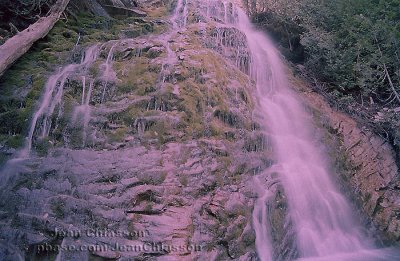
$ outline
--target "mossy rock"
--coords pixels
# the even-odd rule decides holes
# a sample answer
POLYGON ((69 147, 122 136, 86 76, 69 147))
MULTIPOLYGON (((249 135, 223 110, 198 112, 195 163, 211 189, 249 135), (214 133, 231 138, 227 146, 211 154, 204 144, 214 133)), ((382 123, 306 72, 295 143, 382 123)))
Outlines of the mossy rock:
POLYGON ((7 139, 6 144, 8 147, 15 148, 19 148, 23 146, 25 142, 25 138, 21 135, 13 135, 7 139))
POLYGON ((120 142, 124 141, 124 139, 127 134, 129 130, 128 128, 120 128, 116 130, 109 133, 109 141, 112 143, 116 142, 120 142))
POLYGON ((35 150, 38 154, 40 156, 45 156, 47 155, 49 150, 52 146, 52 143, 51 143, 49 138, 42 138, 35 141, 33 146, 35 150))

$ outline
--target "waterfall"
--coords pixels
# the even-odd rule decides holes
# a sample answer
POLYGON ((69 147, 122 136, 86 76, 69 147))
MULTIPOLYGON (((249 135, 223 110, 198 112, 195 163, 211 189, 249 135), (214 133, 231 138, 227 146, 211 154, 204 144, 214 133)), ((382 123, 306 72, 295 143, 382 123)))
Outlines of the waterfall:
MULTIPOLYGON (((209 19, 210 23, 201 30, 195 32, 208 37, 210 32, 214 30, 213 26, 216 25, 214 39, 206 39, 207 44, 215 40, 216 44, 221 50, 217 53, 215 45, 209 44, 215 52, 208 50, 211 54, 219 55, 218 59, 226 57, 227 63, 231 62, 233 72, 242 75, 241 73, 248 74, 255 83, 254 97, 256 101, 256 114, 262 116, 262 129, 267 135, 275 156, 274 165, 260 174, 258 170, 262 168, 261 164, 254 167, 254 191, 258 196, 252 214, 252 225, 256 234, 255 245, 259 259, 263 261, 277 260, 274 245, 269 217, 269 201, 274 200, 275 192, 272 188, 278 181, 287 199, 288 207, 287 217, 291 225, 287 227, 295 239, 295 252, 299 254, 297 260, 312 261, 340 261, 345 260, 349 261, 400 260, 400 255, 392 249, 387 248, 379 249, 372 240, 367 239, 362 227, 355 218, 349 202, 341 193, 331 177, 326 158, 316 141, 314 136, 311 117, 306 111, 299 98, 290 88, 285 73, 285 68, 278 52, 271 41, 267 36, 253 28, 249 19, 244 12, 229 1, 213 0, 176 0, 177 6, 171 18, 172 30, 157 36, 157 48, 159 41, 166 51, 166 56, 152 60, 161 65, 158 83, 162 89, 164 83, 174 83, 174 92, 179 97, 179 84, 188 84, 190 82, 176 83, 170 79, 174 77, 175 70, 187 64, 179 64, 182 60, 186 61, 190 59, 189 55, 177 56, 176 52, 179 52, 179 41, 194 31, 190 24, 198 18, 199 23, 203 23, 199 28, 204 25, 203 21, 209 19), (205 9, 203 13, 191 16, 191 8, 196 8, 196 3, 205 9), (274 174, 274 179, 265 181, 265 177, 274 174)), ((175 164, 160 164, 158 160, 153 170, 151 160, 159 158, 168 163, 165 156, 169 153, 175 154, 175 149, 179 149, 179 156, 185 153, 177 143, 186 142, 182 148, 192 148, 191 141, 187 142, 182 139, 174 140, 170 149, 156 149, 154 145, 138 144, 143 140, 148 139, 147 132, 153 124, 152 118, 140 115, 153 115, 153 101, 154 103, 154 111, 161 110, 166 111, 164 102, 168 96, 155 96, 149 101, 151 94, 141 97, 131 94, 124 96, 124 100, 112 102, 108 102, 108 85, 113 86, 117 85, 117 75, 113 68, 113 63, 117 63, 120 68, 119 59, 114 59, 114 51, 116 58, 120 58, 119 53, 124 46, 123 41, 113 40, 109 46, 107 58, 100 66, 100 76, 96 75, 88 70, 91 65, 98 67, 96 60, 99 58, 99 54, 105 44, 100 46, 100 43, 86 49, 83 57, 80 63, 75 63, 64 66, 51 76, 44 87, 43 94, 37 109, 34 113, 28 132, 26 146, 19 157, 5 168, 7 176, 16 173, 31 173, 19 171, 25 167, 20 161, 24 160, 29 161, 28 157, 36 138, 48 136, 54 128, 57 120, 53 120, 58 108, 63 106, 64 86, 68 87, 68 80, 79 79, 78 86, 78 91, 82 90, 82 95, 74 105, 70 121, 74 127, 79 124, 83 129, 83 146, 86 151, 81 151, 73 155, 69 148, 60 156, 72 157, 66 159, 62 170, 69 167, 70 163, 82 163, 82 166, 73 167, 72 171, 66 171, 59 175, 63 178, 69 175, 81 174, 82 169, 82 175, 94 175, 82 180, 81 184, 91 186, 88 194, 92 195, 96 202, 103 196, 100 192, 106 190, 109 185, 115 186, 124 185, 122 189, 115 189, 116 193, 106 193, 120 198, 124 197, 119 191, 130 191, 132 180, 136 183, 144 184, 143 187, 154 186, 137 178, 135 173, 148 168, 152 171, 163 172, 166 165, 168 177, 167 181, 172 180, 169 176, 175 169, 175 164), (93 123, 93 129, 98 126, 104 129, 111 120, 103 116, 99 111, 103 110, 109 112, 120 106, 122 107, 115 110, 118 118, 128 118, 130 131, 132 144, 132 148, 127 146, 121 154, 117 150, 114 155, 106 151, 97 151, 97 146, 92 150, 85 149, 85 144, 90 142, 90 123, 93 123), (121 181, 105 184, 96 181, 101 189, 97 190, 97 184, 92 184, 90 180, 94 181, 111 170, 113 175, 115 171, 122 171, 122 175, 135 175, 131 177, 121 177, 121 181), (113 156, 112 161, 105 160, 103 168, 97 168, 96 164, 109 155, 113 156), (92 156, 97 158, 92 160, 78 161, 80 157, 92 156), (144 153, 149 153, 150 160, 142 163, 138 161, 145 157, 144 153), (94 101, 99 97, 100 97, 101 108, 93 106, 94 101), (132 111, 126 110, 122 105, 132 106, 132 111), (126 158, 132 161, 132 165, 123 163, 126 158), (149 113, 141 111, 146 107, 146 102, 149 113), (131 165, 134 171, 126 171, 131 165), (119 154, 123 165, 119 165, 119 154), (96 90, 102 82, 101 90, 96 90), (92 112, 93 116, 93 122, 90 122, 92 112), (88 171, 83 168, 93 168, 88 171), (140 152, 144 155, 136 154, 140 152)), ((193 217, 193 223, 188 222, 188 225, 178 229, 193 229, 197 225, 201 229, 212 223, 208 220, 201 221, 202 216, 197 217, 195 211, 202 209, 207 198, 202 196, 200 201, 194 201, 196 205, 189 206, 190 201, 183 197, 184 202, 182 211, 194 211, 183 214, 193 217)), ((119 219, 118 214, 129 213, 123 209, 126 204, 118 203, 122 209, 108 207, 104 213, 114 221, 119 219)), ((39 165, 34 161, 27 168, 45 166, 43 172, 48 170, 47 166, 54 167, 54 171, 59 172, 57 163, 58 157, 54 156, 48 165, 39 165)), ((171 241, 184 239, 175 232, 179 230, 173 229, 175 234, 169 235, 167 230, 162 232, 154 238, 166 238, 171 241)), ((167 225, 174 224, 174 216, 161 215, 149 215, 152 220, 165 219, 167 225)), ((73 195, 75 190, 82 194, 77 182, 68 181, 73 195)), ((252 251, 252 243, 244 234, 239 234, 241 239, 248 241, 245 246, 246 250, 252 251)), ((238 98, 238 87, 246 87, 247 82, 242 85, 242 81, 233 86, 235 90, 236 100, 240 100, 240 92, 238 98)), ((217 232, 218 238, 218 244, 223 245, 221 242, 226 240, 217 232)), ((254 151, 258 151, 258 146, 263 150, 264 143, 260 142, 260 147, 257 141, 254 151)), ((219 82, 215 88, 231 88, 219 82)), ((55 260, 63 260, 64 255, 61 251, 55 260)), ((196 242, 193 238, 190 230, 186 239, 196 242)), ((100 209, 93 212, 103 218, 101 211, 104 209, 100 209)), ((233 228, 235 224, 243 224, 231 222, 230 227, 226 226, 226 230, 233 228)), ((171 112, 175 114, 181 113, 181 109, 177 108, 171 112)), ((49 177, 48 186, 55 183, 59 179, 54 179, 54 183, 49 177)), ((186 196, 191 197, 192 193, 182 189, 186 196)), ((61 247, 68 246, 65 238, 61 243, 61 247)), ((199 237, 202 242, 208 240, 208 236, 203 238, 201 234, 199 237)), ((194 257, 182 255, 178 258, 186 259, 194 257)), ((20 192, 29 195, 27 189, 23 188, 20 192)), ((240 257, 240 261, 250 257, 247 252, 246 256, 240 257)), ((189 155, 188 162, 198 157, 189 155)), ((35 189, 34 194, 38 196, 41 189, 35 189)), ((161 183, 157 186, 162 189, 167 183, 161 183)), ((120 201, 110 197, 107 202, 120 201)), ((247 131, 238 133, 242 136, 246 137, 247 131)), ((159 203, 149 202, 156 207, 164 202, 159 203)), ((91 201, 81 207, 91 207, 91 201)), ((178 208, 168 209, 168 215, 178 208)), ((169 256, 160 256, 160 259, 168 260, 169 256)), ((197 68, 205 70, 202 62, 197 68)), ((205 256, 198 259, 208 260, 210 256, 205 256)), ((176 163, 176 170, 180 170, 180 163, 176 163)), ((213 222, 208 229, 212 230, 215 226, 213 222)), ((207 151, 207 157, 214 157, 214 152, 210 155, 207 151)), ((235 185, 238 189, 228 191, 238 191, 243 189, 235 185)), ((137 49, 137 56, 140 56, 141 49, 137 49)), ((170 118, 165 118, 163 122, 168 123, 170 118)), ((214 223, 226 225, 225 219, 221 219, 224 223, 214 223)), ((172 195, 181 198, 178 192, 172 195)), ((126 225, 121 218, 121 227, 126 225)), ((118 4, 121 0, 114 0, 112 2, 118 4)), ((226 123, 226 117, 222 115, 222 120, 226 123)), ((159 223, 145 221, 151 225, 159 223)), ((160 116, 170 116, 166 112, 160 116)), ((218 145, 219 140, 211 140, 218 145)), ((237 155, 232 152, 232 160, 237 155)), ((243 77, 239 79, 244 81, 248 78, 243 77)), ((186 94, 186 89, 182 89, 182 93, 186 94)), ((171 132, 169 136, 173 136, 176 132, 171 132)), ((232 214, 242 218, 241 214, 232 214)), ((219 246, 226 252, 225 246, 219 246)), ((159 147, 166 147, 171 144, 167 144, 159 147)), ((208 54, 204 56, 204 60, 208 58, 208 54)), ((116 128, 120 128, 118 124, 114 124, 116 128)), ((213 199, 207 204, 212 205, 213 199)), ((142 207, 141 203, 134 206, 142 207)), ((204 168, 204 174, 209 168, 204 168)), ((209 214, 210 219, 215 215, 209 214)), ((188 46, 182 45, 190 51, 188 46)), ((252 129, 259 129, 258 125, 252 129)), ((49 174, 36 171, 40 174, 49 174)), ((220 168, 218 163, 215 168, 220 168)), ((160 198, 165 194, 160 193, 160 198)), ((125 237, 123 242, 128 242, 125 237)), ((211 190, 210 193, 218 193, 211 190)), ((247 219, 245 224, 247 230, 247 219)), ((82 227, 87 225, 81 223, 82 227)), ((234 185, 228 184, 231 188, 234 185)), ((199 183, 202 187, 204 183, 199 183)), ((61 183, 60 187, 65 185, 61 183)))
POLYGON ((256 81, 260 104, 260 109, 265 117, 265 125, 270 134, 277 159, 277 164, 281 167, 280 178, 288 198, 290 212, 290 216, 294 221, 297 239, 298 249, 302 257, 308 257, 332 255, 336 253, 358 251, 368 247, 363 241, 360 232, 354 223, 349 205, 330 180, 325 161, 320 152, 315 145, 312 137, 310 120, 294 93, 289 90, 284 68, 277 52, 270 41, 262 34, 253 30, 247 17, 241 12, 238 27, 247 37, 252 57, 251 68, 251 75, 256 81))
POLYGON ((54 123, 57 128, 57 122, 62 113, 62 101, 64 90, 64 85, 68 82, 69 77, 80 76, 82 80, 82 96, 81 105, 76 108, 72 120, 80 111, 83 115, 83 126, 84 132, 82 136, 85 144, 87 127, 90 119, 90 100, 94 82, 93 78, 90 83, 89 90, 86 90, 86 76, 89 68, 95 61, 98 57, 100 49, 98 44, 89 47, 85 50, 80 63, 72 63, 60 68, 57 72, 50 76, 45 85, 44 90, 37 109, 33 114, 28 133, 25 145, 18 153, 15 158, 8 160, 0 172, 0 188, 3 184, 7 184, 8 179, 18 173, 25 170, 24 162, 30 160, 31 153, 33 142, 36 137, 40 138, 44 138, 48 136, 54 123), (58 108, 57 119, 53 121, 53 115, 58 108))
POLYGON ((261 186, 262 182, 256 176, 255 188, 260 197, 256 200, 253 212, 253 226, 256 233, 256 247, 258 251, 258 254, 263 261, 272 260, 272 244, 268 234, 269 229, 268 225, 267 206, 266 202, 268 202, 272 196, 272 193, 261 186))
POLYGON ((39 124, 42 132, 42 138, 48 135, 51 128, 51 117, 57 105, 61 103, 64 85, 70 75, 79 70, 85 71, 89 65, 95 61, 98 55, 98 46, 95 45, 88 48, 82 58, 81 63, 77 64, 70 64, 59 70, 59 72, 51 76, 45 85, 45 89, 38 110, 34 113, 29 130, 26 147, 21 152, 20 158, 28 157, 32 147, 32 143, 35 132, 39 124), (41 117, 44 120, 40 121, 41 117))
POLYGON ((71 121, 73 125, 78 125, 77 119, 81 119, 81 122, 79 122, 83 127, 83 148, 86 144, 86 141, 88 125, 90 120, 91 110, 90 102, 93 90, 94 82, 93 78, 90 82, 88 90, 86 90, 86 78, 84 75, 82 78, 83 91, 82 89, 82 98, 81 105, 80 105, 75 108, 71 118, 71 121))
POLYGON ((104 85, 102 93, 101 102, 102 103, 104 103, 105 96, 107 89, 107 87, 108 83, 116 80, 116 74, 112 67, 112 64, 114 56, 114 50, 115 48, 118 43, 118 41, 116 41, 111 47, 107 56, 107 58, 104 64, 102 65, 103 69, 103 73, 102 77, 101 77, 104 82, 104 85))
POLYGON ((82 76, 82 87, 83 85, 82 92, 82 98, 81 105, 83 105, 85 100, 85 96, 86 82, 86 76, 82 76))
MULTIPOLYGON (((306 112, 295 93, 290 90, 284 67, 277 51, 270 40, 262 33, 255 30, 244 12, 238 9, 238 21, 235 26, 246 35, 251 54, 250 71, 251 77, 256 81, 259 106, 258 111, 265 117, 264 124, 271 138, 276 158, 276 166, 279 170, 279 178, 284 188, 288 200, 289 216, 293 221, 296 238, 296 243, 301 260, 398 260, 396 255, 389 250, 374 250, 374 245, 365 238, 359 225, 355 220, 349 203, 339 191, 330 177, 324 154, 318 148, 313 137, 311 118, 306 112)), ((260 195, 254 213, 254 226, 257 236, 256 244, 259 255, 262 261, 272 260, 273 252, 267 233, 268 227, 265 216, 266 212, 265 206, 269 198, 267 189, 260 195)))
POLYGON ((184 28, 187 26, 188 14, 188 1, 190 0, 177 0, 177 5, 173 16, 171 19, 172 24, 174 29, 184 28))

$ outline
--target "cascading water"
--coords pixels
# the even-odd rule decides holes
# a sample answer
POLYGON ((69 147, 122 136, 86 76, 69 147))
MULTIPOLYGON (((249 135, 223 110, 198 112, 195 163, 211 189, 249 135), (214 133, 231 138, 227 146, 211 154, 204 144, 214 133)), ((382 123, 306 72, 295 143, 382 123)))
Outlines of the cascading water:
POLYGON ((81 105, 77 106, 74 110, 71 120, 72 124, 76 125, 78 119, 81 119, 81 124, 83 127, 83 146, 85 146, 86 142, 87 130, 90 119, 91 108, 90 103, 91 98, 93 90, 94 82, 93 78, 89 83, 89 87, 86 91, 86 78, 87 77, 83 76, 82 83, 83 87, 82 94, 82 98, 81 105))
POLYGON ((173 26, 174 29, 184 28, 187 26, 188 12, 188 1, 190 0, 177 0, 177 5, 173 16, 171 19, 173 26))
MULTIPOLYGON (((221 51, 227 56, 232 57, 233 63, 242 71, 250 74, 257 84, 258 113, 263 115, 265 128, 272 141, 277 163, 267 171, 278 173, 288 200, 289 208, 288 218, 292 220, 299 260, 399 260, 400 256, 388 249, 377 250, 371 242, 364 240, 362 230, 352 216, 352 211, 349 204, 331 181, 323 155, 314 142, 311 127, 311 121, 295 94, 289 89, 284 68, 278 53, 269 39, 261 33, 253 29, 245 13, 229 2, 207 0, 202 7, 206 6, 205 15, 213 19, 223 31, 216 30, 216 37, 219 46, 236 47, 236 53, 230 54, 231 48, 221 51), (247 46, 236 46, 235 42, 226 36, 228 27, 240 30, 247 39, 247 46), (247 59, 249 51, 252 59, 247 59)), ((33 116, 25 152, 29 155, 34 137, 48 135, 52 126, 51 118, 62 99, 64 85, 70 75, 77 74, 82 80, 82 97, 72 116, 72 123, 77 125, 76 120, 81 118, 84 131, 83 143, 85 144, 87 127, 90 119, 90 103, 95 81, 79 71, 83 71, 97 59, 101 47, 96 45, 87 49, 81 63, 68 65, 51 77, 47 82, 40 106, 33 116)), ((253 213, 253 227, 256 232, 256 249, 261 260, 266 261, 275 259, 268 218, 268 203, 272 198, 273 192, 269 190, 271 183, 265 186, 260 177, 256 177, 256 188, 260 196, 256 202, 253 213)), ((178 61, 172 45, 172 36, 186 29, 194 18, 188 19, 189 7, 189 0, 178 0, 176 10, 171 20, 174 29, 159 38, 166 48, 167 52, 160 74, 161 83, 164 83, 178 61)), ((115 73, 112 68, 113 53, 117 43, 110 47, 106 61, 102 65, 102 80, 104 84, 101 94, 101 104, 105 99, 107 83, 115 79, 115 73)), ((136 118, 133 125, 140 135, 144 133, 146 125, 142 119, 136 118)), ((153 109, 158 109, 156 100, 153 109)), ((56 260, 61 260, 60 254, 56 260)))
POLYGON ((33 114, 28 133, 25 146, 16 156, 8 161, 1 170, 0 178, 3 184, 6 184, 6 180, 18 173, 22 171, 26 168, 24 162, 31 160, 30 155, 35 137, 44 138, 48 136, 52 127, 57 127, 57 122, 62 113, 62 100, 64 91, 64 87, 70 76, 75 74, 82 75, 82 83, 83 87, 82 92, 82 100, 81 105, 76 108, 72 120, 80 114, 83 115, 83 140, 85 143, 87 126, 90 119, 90 106, 89 104, 94 82, 92 79, 88 90, 86 91, 86 75, 89 68, 98 57, 100 49, 98 45, 93 45, 85 50, 80 63, 74 63, 67 65, 51 76, 46 83, 40 103, 35 113, 33 114), (53 119, 56 109, 58 108, 57 119, 53 119))
POLYGON ((68 77, 79 69, 85 71, 89 65, 91 65, 97 58, 99 49, 97 45, 94 45, 86 50, 84 55, 80 64, 72 64, 68 65, 59 71, 59 73, 52 75, 47 82, 45 87, 45 91, 41 101, 40 106, 33 116, 27 140, 27 145, 22 151, 20 157, 21 158, 29 156, 29 154, 32 148, 32 141, 40 118, 43 117, 41 129, 42 133, 42 137, 48 136, 51 126, 51 117, 57 105, 59 105, 62 99, 64 85, 68 77))
MULTIPOLYGON (((221 41, 226 35, 224 27, 233 26, 246 36, 251 60, 239 60, 247 55, 239 55, 244 46, 237 46, 236 66, 244 71, 245 64, 249 63, 251 77, 255 80, 257 87, 258 113, 263 115, 265 128, 272 142, 277 163, 268 171, 278 172, 288 200, 289 210, 289 217, 293 222, 299 260, 399 260, 400 255, 392 249, 376 249, 371 240, 367 240, 363 234, 362 229, 354 219, 350 205, 331 179, 324 156, 313 139, 311 119, 296 96, 290 89, 285 73, 285 69, 277 51, 270 40, 262 33, 255 30, 244 12, 227 1, 216 1, 210 0, 205 3, 207 18, 212 18, 216 21, 221 21, 221 26, 224 36, 220 37, 217 30, 216 42, 221 41)), ((274 252, 269 234, 267 205, 272 195, 268 188, 260 186, 261 181, 257 179, 256 184, 260 197, 256 203, 253 215, 253 224, 257 235, 256 246, 260 259, 264 261, 273 260, 274 252)), ((179 0, 179 7, 175 15, 175 20, 180 10, 184 10, 183 1, 179 0)), ((221 43, 222 47, 231 44, 221 43)))
POLYGON ((171 48, 171 44, 173 41, 173 36, 177 34, 179 30, 183 30, 186 28, 188 16, 188 0, 177 0, 175 10, 170 20, 172 24, 172 30, 168 32, 162 36, 158 37, 158 40, 161 40, 166 48, 167 55, 163 62, 157 83, 159 89, 163 89, 164 85, 168 78, 172 75, 171 71, 176 63, 179 62, 175 52, 171 48))
POLYGON ((101 102, 102 103, 104 102, 107 89, 109 82, 115 81, 116 77, 116 73, 114 71, 112 67, 112 62, 114 54, 114 50, 118 43, 118 41, 111 46, 111 47, 107 56, 107 58, 104 64, 102 65, 103 69, 103 73, 102 77, 101 77, 104 82, 104 85, 102 93, 101 102))
MULTIPOLYGON (((273 144, 281 181, 288 199, 289 209, 289 217, 293 220, 299 254, 301 260, 394 260, 399 257, 389 250, 373 250, 374 246, 364 238, 360 228, 354 220, 350 206, 344 197, 339 192, 330 178, 323 155, 314 143, 311 127, 311 121, 295 94, 288 87, 288 82, 285 75, 285 70, 277 51, 270 40, 263 34, 254 29, 245 13, 238 8, 238 21, 235 26, 246 35, 251 55, 250 69, 252 78, 256 81, 260 112, 265 116, 265 125, 273 144)), ((259 200, 255 212, 254 223, 257 235, 257 249, 261 260, 272 260, 273 252, 266 232, 268 228, 265 216, 265 206, 268 200, 268 190, 259 200)))
POLYGON ((279 56, 269 40, 262 34, 255 31, 251 28, 250 23, 245 15, 241 13, 238 26, 242 32, 246 34, 252 55, 251 72, 256 81, 260 104, 260 108, 266 117, 266 125, 273 141, 277 162, 281 168, 281 180, 284 186, 289 202, 290 216, 294 221, 299 252, 302 257, 308 257, 332 255, 336 253, 358 251, 368 247, 362 242, 361 235, 354 224, 349 206, 344 197, 339 194, 330 179, 320 151, 315 147, 309 126, 311 126, 309 118, 293 93, 288 89, 288 85, 279 56))

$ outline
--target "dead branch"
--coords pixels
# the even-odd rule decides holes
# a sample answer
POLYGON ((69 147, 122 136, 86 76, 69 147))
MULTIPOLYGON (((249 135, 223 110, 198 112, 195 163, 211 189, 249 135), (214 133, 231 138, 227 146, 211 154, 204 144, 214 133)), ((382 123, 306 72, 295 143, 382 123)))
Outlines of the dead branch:
POLYGON ((2 45, 0 47, 0 76, 2 76, 7 69, 17 60, 28 51, 35 42, 40 39, 46 36, 53 27, 60 17, 64 11, 70 0, 58 0, 52 7, 48 16, 40 18, 37 22, 29 26, 28 28, 9 39, 2 45))
POLYGON ((389 85, 392 91, 395 96, 397 101, 400 102, 400 96, 395 87, 393 83, 387 68, 386 64, 383 60, 383 53, 381 49, 378 41, 376 36, 375 35, 375 39, 378 49, 378 50, 382 59, 382 61, 385 77, 388 79, 389 85))

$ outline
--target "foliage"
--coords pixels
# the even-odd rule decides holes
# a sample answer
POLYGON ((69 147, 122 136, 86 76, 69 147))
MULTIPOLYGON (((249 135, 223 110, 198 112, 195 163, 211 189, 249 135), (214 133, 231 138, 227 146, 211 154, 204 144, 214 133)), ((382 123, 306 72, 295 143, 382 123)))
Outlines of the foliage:
POLYGON ((40 16, 44 16, 49 10, 56 0, 2 0, 0 3, 0 28, 7 30, 10 28, 8 23, 12 23, 18 30, 24 29, 30 24, 36 21, 40 16))
POLYGON ((358 0, 339 0, 335 1, 321 0, 302 0, 294 1, 280 0, 276 1, 258 0, 256 9, 251 9, 258 14, 253 17, 260 17, 260 13, 266 13, 290 27, 294 28, 299 26, 303 29, 290 32, 295 34, 299 33, 301 46, 305 49, 305 66, 317 75, 322 80, 330 83, 335 86, 337 91, 344 95, 350 94, 358 99, 363 98, 370 100, 370 96, 377 103, 400 103, 400 98, 396 96, 400 89, 400 58, 399 54, 400 30, 400 0, 385 1, 381 0, 368 1, 358 0))

